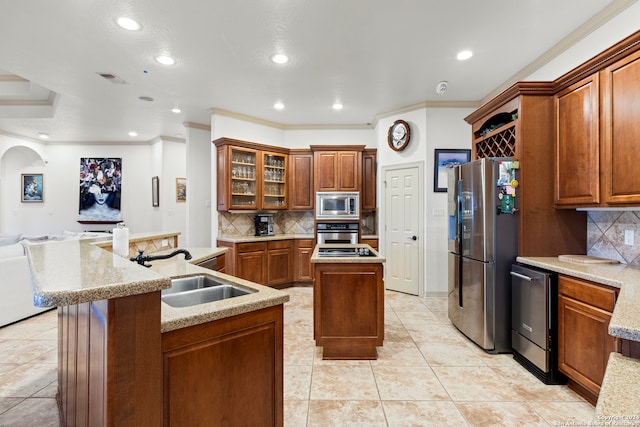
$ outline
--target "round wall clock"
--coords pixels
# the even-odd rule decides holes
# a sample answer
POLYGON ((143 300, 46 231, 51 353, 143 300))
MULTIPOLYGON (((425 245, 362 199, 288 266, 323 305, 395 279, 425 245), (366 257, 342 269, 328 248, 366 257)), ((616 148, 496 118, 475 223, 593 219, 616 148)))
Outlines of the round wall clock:
POLYGON ((393 124, 389 129, 388 134, 388 143, 391 149, 395 151, 400 151, 404 150, 407 146, 409 142, 410 138, 410 129, 409 125, 406 121, 402 120, 396 120, 393 124))

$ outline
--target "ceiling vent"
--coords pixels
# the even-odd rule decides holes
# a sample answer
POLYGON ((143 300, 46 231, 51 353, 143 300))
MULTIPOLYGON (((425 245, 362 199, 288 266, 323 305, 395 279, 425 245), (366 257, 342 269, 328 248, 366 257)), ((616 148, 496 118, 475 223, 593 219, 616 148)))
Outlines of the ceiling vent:
POLYGON ((113 74, 109 73, 97 73, 97 74, 114 84, 127 84, 124 80, 117 76, 113 74))

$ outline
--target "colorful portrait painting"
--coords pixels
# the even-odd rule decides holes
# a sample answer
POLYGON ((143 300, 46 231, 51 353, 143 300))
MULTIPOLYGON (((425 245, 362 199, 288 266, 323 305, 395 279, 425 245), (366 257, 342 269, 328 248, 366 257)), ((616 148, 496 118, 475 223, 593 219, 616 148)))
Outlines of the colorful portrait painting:
POLYGON ((79 200, 79 221, 112 223, 122 221, 121 208, 122 158, 80 158, 79 200))

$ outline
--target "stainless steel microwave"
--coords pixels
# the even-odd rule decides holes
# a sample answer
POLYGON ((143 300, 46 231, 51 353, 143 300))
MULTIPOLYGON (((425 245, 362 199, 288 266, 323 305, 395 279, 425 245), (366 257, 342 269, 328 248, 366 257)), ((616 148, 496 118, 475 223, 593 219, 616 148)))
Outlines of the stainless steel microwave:
POLYGON ((359 192, 316 192, 316 219, 321 220, 359 220, 360 214, 360 196, 359 192))

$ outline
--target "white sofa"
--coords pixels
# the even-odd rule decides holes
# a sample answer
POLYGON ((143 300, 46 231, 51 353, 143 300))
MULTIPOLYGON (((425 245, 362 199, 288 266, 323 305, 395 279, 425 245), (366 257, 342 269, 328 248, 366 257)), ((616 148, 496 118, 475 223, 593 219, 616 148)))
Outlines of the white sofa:
POLYGON ((21 234, 9 236, 0 234, 0 291, 3 295, 0 299, 0 327, 10 324, 51 309, 50 307, 43 308, 34 306, 30 270, 25 250, 25 245, 32 244, 45 244, 49 241, 54 241, 74 239, 95 238, 99 236, 105 236, 102 238, 110 238, 111 234, 101 233, 80 233, 66 232, 59 236, 46 236, 35 238, 23 238, 21 234))

